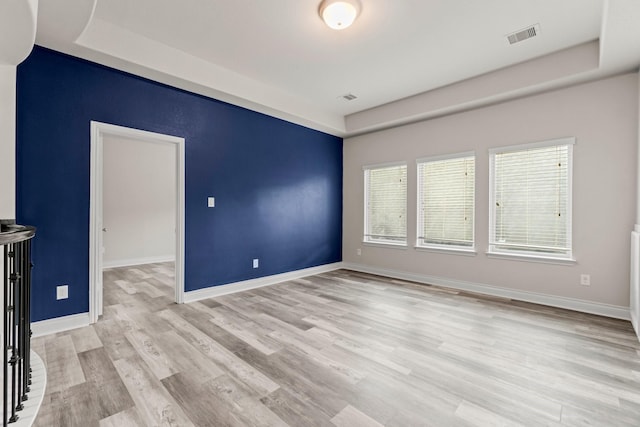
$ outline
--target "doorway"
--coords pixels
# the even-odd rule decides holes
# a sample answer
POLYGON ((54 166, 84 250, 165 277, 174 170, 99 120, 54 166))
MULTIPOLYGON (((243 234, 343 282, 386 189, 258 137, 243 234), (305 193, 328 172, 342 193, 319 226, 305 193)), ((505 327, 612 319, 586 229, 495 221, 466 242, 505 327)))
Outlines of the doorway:
MULTIPOLYGON (((175 249, 175 303, 183 303, 184 294, 184 138, 150 132, 92 121, 91 126, 91 184, 90 207, 90 271, 89 314, 91 323, 96 323, 102 313, 103 305, 103 269, 105 265, 105 234, 109 232, 105 219, 105 143, 113 144, 117 141, 125 140, 131 143, 142 142, 147 146, 160 143, 159 148, 174 150, 172 158, 175 166, 165 173, 174 174, 172 182, 175 186, 172 221, 175 221, 175 239, 171 242, 175 249)), ((131 256, 126 253, 126 244, 115 250, 118 254, 115 258, 131 256)), ((153 257, 138 256, 137 261, 153 261, 153 257)), ((112 266, 119 262, 111 257, 108 264, 112 266)))

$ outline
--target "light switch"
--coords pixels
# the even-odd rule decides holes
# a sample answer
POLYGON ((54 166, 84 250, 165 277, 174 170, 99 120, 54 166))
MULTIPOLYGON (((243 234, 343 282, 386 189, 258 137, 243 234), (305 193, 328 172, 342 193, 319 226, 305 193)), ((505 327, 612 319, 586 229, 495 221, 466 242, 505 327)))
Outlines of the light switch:
POLYGON ((56 298, 57 300, 66 299, 68 298, 68 285, 61 285, 56 287, 56 298))
POLYGON ((213 197, 208 197, 207 206, 210 207, 215 207, 215 198, 213 197))

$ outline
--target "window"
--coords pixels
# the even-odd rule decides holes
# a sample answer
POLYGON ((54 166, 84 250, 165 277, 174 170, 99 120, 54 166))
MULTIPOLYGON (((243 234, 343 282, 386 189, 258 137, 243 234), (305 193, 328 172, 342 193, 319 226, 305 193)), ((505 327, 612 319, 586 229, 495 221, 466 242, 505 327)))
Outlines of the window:
POLYGON ((571 236, 571 179, 573 138, 562 139, 517 147, 490 150, 491 179, 490 188, 490 253, 526 255, 537 257, 572 259, 571 236))
POLYGON ((365 225, 364 242, 402 245, 406 244, 407 168, 406 164, 396 164, 392 165, 364 167, 365 189, 365 225))
POLYGON ((418 159, 418 226, 417 247, 423 247, 458 249, 472 249, 474 245, 475 161, 475 153, 465 153, 452 156, 424 159, 418 159))

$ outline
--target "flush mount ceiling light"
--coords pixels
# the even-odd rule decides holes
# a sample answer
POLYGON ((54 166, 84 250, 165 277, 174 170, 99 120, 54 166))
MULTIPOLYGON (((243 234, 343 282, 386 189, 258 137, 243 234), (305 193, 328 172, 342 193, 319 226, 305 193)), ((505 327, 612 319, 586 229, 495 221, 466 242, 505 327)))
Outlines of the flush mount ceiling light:
POLYGON ((360 11, 360 5, 358 0, 324 0, 320 3, 319 10, 319 14, 329 28, 340 30, 347 28, 354 22, 360 11))

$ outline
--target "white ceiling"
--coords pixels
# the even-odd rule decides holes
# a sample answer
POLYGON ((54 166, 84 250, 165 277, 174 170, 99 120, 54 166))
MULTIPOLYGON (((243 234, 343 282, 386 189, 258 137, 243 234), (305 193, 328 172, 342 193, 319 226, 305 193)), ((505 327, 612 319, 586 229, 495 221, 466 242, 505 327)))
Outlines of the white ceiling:
MULTIPOLYGON (((330 30, 320 19, 317 12, 320 0, 97 0, 95 6, 88 0, 58 0, 54 2, 41 2, 36 43, 313 127, 340 135, 360 133, 375 128, 418 119, 430 111, 412 111, 407 117, 378 117, 392 105, 401 107, 402 99, 446 87, 453 87, 460 82, 589 42, 595 42, 594 64, 557 79, 562 84, 634 69, 640 61, 640 0, 361 0, 362 12, 352 27, 341 31, 330 30), (540 36, 510 46, 505 35, 533 24, 540 24, 540 36), (378 124, 350 125, 370 112, 378 124), (358 96, 355 101, 346 101, 340 97, 349 92, 358 96)), ((517 88, 504 89, 496 86, 491 101, 520 95, 517 88)), ((547 87, 551 81, 542 79, 528 85, 547 87)))

